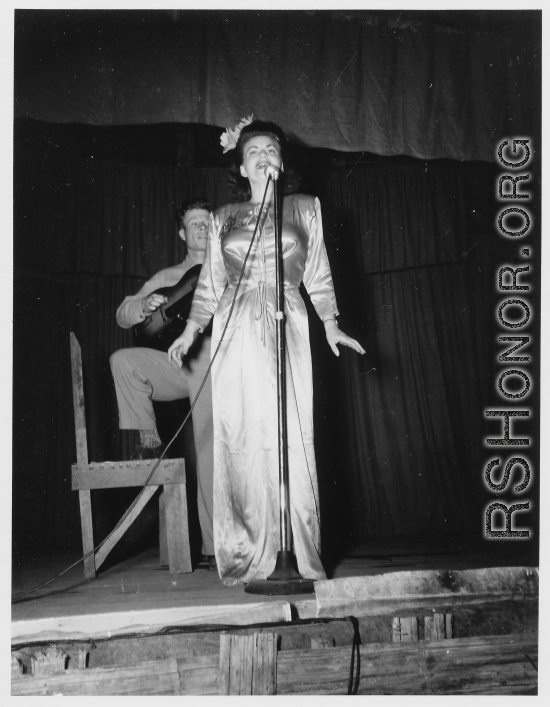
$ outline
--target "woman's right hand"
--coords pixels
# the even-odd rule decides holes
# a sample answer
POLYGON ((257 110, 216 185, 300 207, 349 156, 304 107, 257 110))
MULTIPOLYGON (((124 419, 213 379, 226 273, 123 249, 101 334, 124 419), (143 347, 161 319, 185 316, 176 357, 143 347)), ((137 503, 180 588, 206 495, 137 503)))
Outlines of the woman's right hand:
POLYGON ((196 336, 200 329, 200 328, 195 322, 189 321, 184 331, 172 344, 168 350, 168 360, 170 361, 174 360, 181 368, 182 365, 182 357, 186 355, 194 341, 196 336))

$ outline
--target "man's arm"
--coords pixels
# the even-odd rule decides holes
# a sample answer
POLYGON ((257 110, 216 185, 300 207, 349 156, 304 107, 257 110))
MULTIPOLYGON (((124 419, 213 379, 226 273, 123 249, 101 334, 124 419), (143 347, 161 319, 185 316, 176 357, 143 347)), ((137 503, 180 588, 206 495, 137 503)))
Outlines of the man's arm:
POLYGON ((150 314, 162 304, 163 299, 162 295, 152 295, 152 293, 162 287, 172 286, 180 280, 183 274, 183 268, 181 265, 162 270, 154 275, 151 279, 146 282, 135 295, 127 296, 117 310, 116 315, 116 321, 120 327, 127 329, 143 321, 150 314))

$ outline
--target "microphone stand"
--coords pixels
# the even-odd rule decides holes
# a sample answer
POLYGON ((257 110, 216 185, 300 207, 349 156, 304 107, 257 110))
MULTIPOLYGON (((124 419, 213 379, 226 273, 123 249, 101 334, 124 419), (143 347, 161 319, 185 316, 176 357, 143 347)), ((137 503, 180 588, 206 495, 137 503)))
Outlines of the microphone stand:
POLYGON ((299 574, 292 546, 292 532, 290 510, 287 427, 286 412, 286 358, 284 296, 284 279, 282 245, 282 206, 281 191, 278 178, 273 183, 274 199, 275 234, 276 284, 276 310, 275 314, 276 326, 277 376, 278 433, 280 524, 280 546, 274 571, 266 580, 257 580, 246 585, 245 592, 254 594, 273 595, 286 595, 314 593, 313 580, 305 579, 299 574))

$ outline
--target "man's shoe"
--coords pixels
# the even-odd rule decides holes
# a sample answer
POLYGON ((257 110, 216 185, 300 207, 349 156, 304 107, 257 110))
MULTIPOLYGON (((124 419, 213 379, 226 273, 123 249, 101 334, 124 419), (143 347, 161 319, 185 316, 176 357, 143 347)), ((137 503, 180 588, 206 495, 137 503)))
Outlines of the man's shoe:
POLYGON ((209 561, 211 556, 201 554, 200 558, 197 564, 197 568, 204 569, 208 569, 209 567, 209 561))
POLYGON ((200 559, 197 565, 197 568, 205 569, 210 570, 217 570, 217 565, 215 555, 208 555, 202 554, 200 559))
POLYGON ((140 443, 136 447, 130 459, 136 461, 158 459, 162 454, 166 446, 162 444, 152 448, 151 447, 147 447, 140 443))

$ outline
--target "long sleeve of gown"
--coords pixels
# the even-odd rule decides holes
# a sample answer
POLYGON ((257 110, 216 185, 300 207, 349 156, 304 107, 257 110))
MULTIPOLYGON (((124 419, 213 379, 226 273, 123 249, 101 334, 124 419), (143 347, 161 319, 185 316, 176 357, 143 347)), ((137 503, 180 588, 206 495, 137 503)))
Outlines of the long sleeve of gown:
POLYGON ((336 300, 330 267, 323 236, 323 231, 320 202, 315 197, 313 212, 308 213, 307 224, 309 236, 308 252, 304 270, 303 283, 321 320, 325 321, 338 315, 336 300))
POLYGON ((207 248, 202 268, 193 299, 192 305, 188 319, 194 321, 201 327, 201 332, 208 324, 216 309, 227 283, 227 277, 221 249, 220 232, 224 222, 224 211, 215 213, 210 216, 207 248))

